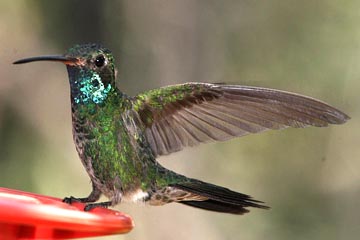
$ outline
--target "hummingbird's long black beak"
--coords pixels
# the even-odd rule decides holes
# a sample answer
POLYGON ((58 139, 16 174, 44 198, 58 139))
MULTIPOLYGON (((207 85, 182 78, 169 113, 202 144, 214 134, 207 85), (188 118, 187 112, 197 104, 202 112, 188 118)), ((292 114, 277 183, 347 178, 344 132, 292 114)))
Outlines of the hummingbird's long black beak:
POLYGON ((20 64, 32 62, 37 61, 54 61, 61 62, 68 65, 73 65, 77 63, 78 61, 78 59, 64 56, 40 56, 38 57, 34 57, 17 60, 18 61, 13 62, 13 64, 20 64))

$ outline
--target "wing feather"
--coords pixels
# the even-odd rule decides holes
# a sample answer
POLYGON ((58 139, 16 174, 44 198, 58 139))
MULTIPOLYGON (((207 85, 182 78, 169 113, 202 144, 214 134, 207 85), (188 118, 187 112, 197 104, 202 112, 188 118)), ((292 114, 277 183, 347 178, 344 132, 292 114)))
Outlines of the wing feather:
POLYGON ((297 94, 283 91, 264 88, 230 85, 199 83, 189 83, 185 84, 174 85, 146 92, 133 98, 133 108, 137 111, 144 126, 146 136, 155 156, 164 155, 181 150, 187 146, 194 146, 203 142, 222 141, 252 133, 256 133, 271 129, 282 129, 288 127, 301 127, 312 126, 323 127, 329 124, 342 124, 349 119, 348 115, 325 103, 315 99, 297 94))

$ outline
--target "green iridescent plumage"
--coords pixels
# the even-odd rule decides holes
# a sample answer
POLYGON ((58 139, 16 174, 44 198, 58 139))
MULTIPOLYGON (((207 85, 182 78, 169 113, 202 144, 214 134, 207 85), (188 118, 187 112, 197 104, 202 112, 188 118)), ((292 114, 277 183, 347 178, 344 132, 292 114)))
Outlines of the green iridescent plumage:
POLYGON ((65 202, 79 201, 88 203, 86 210, 99 206, 115 205, 124 200, 148 202, 152 205, 161 205, 171 202, 178 202, 191 206, 213 211, 237 214, 248 213, 247 207, 266 208, 260 201, 254 200, 250 196, 232 191, 228 189, 183 176, 164 168, 156 161, 156 157, 178 151, 187 146, 193 146, 203 142, 220 141, 270 129, 280 129, 288 127, 323 126, 330 124, 340 124, 349 119, 347 115, 323 102, 307 97, 291 93, 270 89, 232 85, 200 83, 189 83, 164 87, 148 91, 133 97, 127 96, 116 87, 114 60, 110 51, 96 44, 87 44, 73 46, 64 56, 56 56, 38 57, 21 60, 15 63, 23 63, 42 60, 60 61, 65 63, 68 71, 71 94, 73 133, 75 144, 81 160, 92 181, 93 190, 87 198, 64 198, 65 202), (111 201, 103 203, 95 203, 103 193, 111 201))

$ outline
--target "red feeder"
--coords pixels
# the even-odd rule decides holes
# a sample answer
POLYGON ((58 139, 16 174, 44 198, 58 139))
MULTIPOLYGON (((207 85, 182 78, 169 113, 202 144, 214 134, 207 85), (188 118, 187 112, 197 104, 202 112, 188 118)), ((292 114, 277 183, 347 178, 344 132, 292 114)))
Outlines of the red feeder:
POLYGON ((88 237, 127 233, 132 229, 134 225, 132 219, 128 216, 120 212, 103 208, 95 208, 88 212, 83 211, 85 204, 79 203, 75 203, 71 205, 63 203, 61 199, 4 188, 0 188, 0 240, 7 239, 64 239, 88 237))

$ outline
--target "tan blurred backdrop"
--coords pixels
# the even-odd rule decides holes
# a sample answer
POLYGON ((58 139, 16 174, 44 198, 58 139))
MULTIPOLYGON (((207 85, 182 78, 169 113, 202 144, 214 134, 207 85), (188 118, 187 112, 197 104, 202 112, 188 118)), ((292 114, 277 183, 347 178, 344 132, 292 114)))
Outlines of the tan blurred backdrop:
POLYGON ((67 48, 76 43, 100 42, 114 52, 118 69, 118 88, 131 95, 152 88, 189 81, 220 82, 268 87, 291 91, 311 96, 325 101, 348 113, 352 118, 346 125, 324 128, 290 129, 249 136, 223 143, 204 145, 160 158, 161 163, 178 172, 249 194, 271 206, 272 210, 254 210, 242 217, 208 212, 176 204, 159 207, 129 204, 121 204, 115 208, 131 215, 137 225, 130 234, 102 239, 259 239, 358 239, 360 232, 360 144, 360 2, 353 0, 284 1, 272 0, 267 1, 231 0, 227 1, 205 0, 80 1, 0 0, 0 186, 60 197, 70 196, 86 196, 91 190, 89 179, 79 160, 72 141, 68 82, 65 67, 54 63, 39 63, 17 66, 10 64, 16 59, 32 56, 63 53, 67 48))

